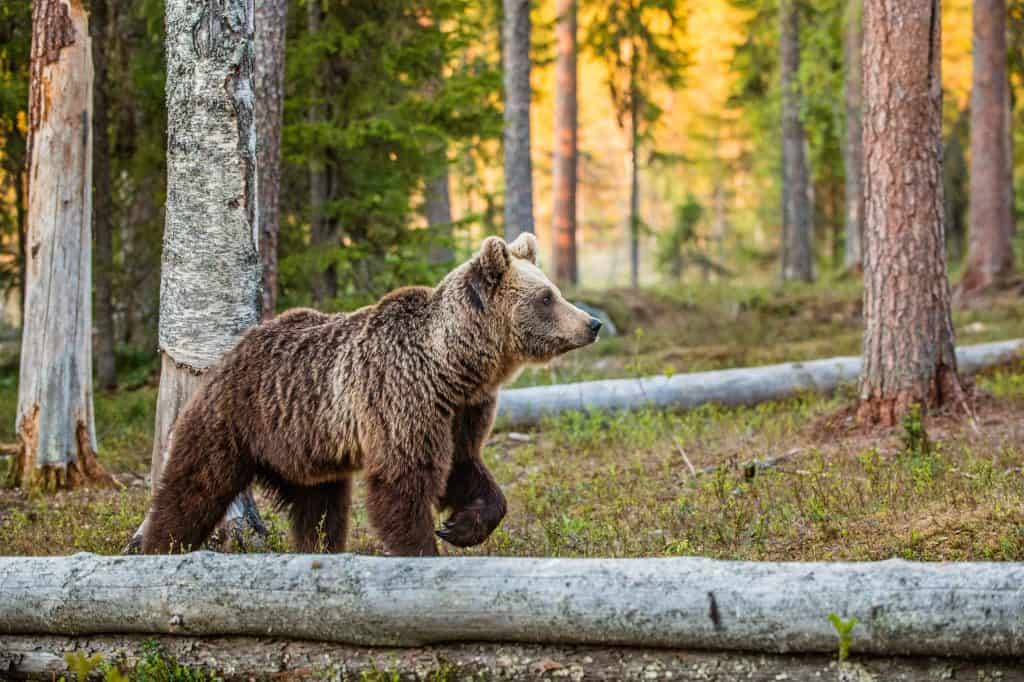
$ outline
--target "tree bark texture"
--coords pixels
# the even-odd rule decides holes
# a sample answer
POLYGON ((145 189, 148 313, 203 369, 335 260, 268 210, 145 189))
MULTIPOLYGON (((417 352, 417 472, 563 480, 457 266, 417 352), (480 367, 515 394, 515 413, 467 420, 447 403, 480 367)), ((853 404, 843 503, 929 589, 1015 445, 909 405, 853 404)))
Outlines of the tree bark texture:
POLYGON ((0 635, 47 634, 84 635, 110 633, 272 636, 374 646, 415 646, 443 642, 476 641, 668 647, 773 652, 835 652, 838 637, 828 615, 858 621, 850 633, 850 651, 881 655, 1024 656, 1024 566, 1018 563, 915 563, 894 559, 882 562, 812 563, 733 562, 699 558, 621 559, 540 559, 472 557, 414 559, 347 555, 233 555, 199 552, 185 555, 123 558, 86 554, 49 558, 0 557, 0 635))
POLYGON ((91 0, 91 16, 92 54, 95 77, 94 81, 93 152, 93 205, 92 220, 95 245, 95 296, 94 309, 96 317, 96 378, 102 388, 111 388, 117 385, 115 350, 116 338, 113 305, 113 193, 111 176, 108 105, 111 85, 109 80, 107 52, 110 48, 111 36, 108 0, 91 0))
POLYGON ((227 681, 325 679, 340 680, 391 679, 407 681, 434 680, 512 680, 555 679, 645 682, 670 679, 676 682, 778 682, 821 682, 825 680, 876 682, 935 682, 937 677, 956 680, 1020 681, 1020 666, 1013 660, 980 660, 858 656, 855 651, 847 662, 837 663, 835 654, 774 654, 597 646, 489 643, 454 643, 411 648, 384 648, 262 637, 190 637, 167 635, 106 635, 83 637, 39 636, 0 636, 0 669, 12 680, 40 680, 51 682, 70 673, 66 654, 102 655, 104 661, 124 661, 129 667, 149 656, 154 644, 167 659, 227 681))
POLYGON ((1012 273, 1014 265, 1011 239, 1013 234, 1012 177, 1007 177, 1009 85, 1007 70, 1006 0, 977 0, 973 5, 973 56, 970 135, 971 159, 969 178, 969 239, 967 267, 960 285, 960 295, 970 295, 991 287, 1012 273))
MULTIPOLYGON (((638 410, 653 406, 677 409, 691 409, 709 403, 728 405, 750 405, 767 401, 784 399, 810 391, 828 394, 844 384, 855 382, 862 369, 861 357, 836 357, 806 362, 632 379, 617 379, 502 390, 499 397, 498 418, 505 427, 536 426, 545 418, 569 411, 638 410)), ((1024 346, 1024 339, 963 347, 957 351, 957 363, 966 374, 1015 359, 1024 346)))
POLYGON ((449 172, 447 165, 447 153, 443 145, 439 149, 438 154, 443 162, 441 170, 426 182, 424 190, 424 213, 429 226, 434 232, 439 241, 447 242, 433 244, 430 249, 429 258, 431 264, 438 265, 452 262, 455 256, 454 251, 450 243, 453 237, 449 172))
POLYGON ((799 82, 799 61, 800 39, 799 15, 796 0, 781 0, 779 7, 780 17, 780 64, 782 111, 782 142, 783 172, 782 193, 784 234, 782 275, 784 280, 796 280, 808 282, 813 281, 813 260, 810 206, 808 191, 809 182, 805 153, 805 133, 800 111, 802 94, 799 82))
POLYGON ((214 365, 259 318, 260 281, 253 84, 253 0, 230 0, 224 3, 197 3, 186 0, 170 0, 166 6, 168 80, 168 189, 161 286, 159 347, 177 363, 202 372, 214 365))
POLYGON ((278 243, 280 228, 281 149, 285 68, 285 43, 287 8, 287 0, 255 0, 255 74, 256 90, 255 105, 256 131, 258 142, 258 218, 261 231, 260 246, 262 269, 262 319, 271 319, 276 311, 278 243))
MULTIPOLYGON (((311 244, 318 249, 328 249, 336 245, 332 222, 325 212, 328 199, 328 177, 325 162, 321 155, 322 151, 318 150, 311 156, 309 164, 309 199, 311 244)), ((313 301, 318 306, 322 306, 326 300, 336 295, 336 284, 334 267, 327 267, 314 273, 313 288, 313 301)), ((307 119, 311 125, 319 125, 327 118, 326 104, 319 101, 321 95, 320 88, 324 87, 323 69, 316 69, 317 84, 313 91, 315 101, 311 104, 307 114, 307 119)), ((322 21, 322 10, 319 2, 307 2, 307 31, 312 37, 319 33, 322 21)))
POLYGON ((863 37, 862 24, 863 19, 862 0, 848 0, 844 22, 844 93, 846 120, 844 144, 845 196, 845 229, 843 265, 846 270, 860 270, 862 263, 862 249, 864 214, 863 159, 862 95, 863 85, 862 54, 863 37))
POLYGON ((946 264, 943 224, 941 37, 939 0, 865 0, 864 80, 864 135, 866 194, 866 229, 863 370, 860 381, 860 420, 893 424, 912 404, 933 407, 963 395, 957 371, 946 264))
POLYGON ((634 56, 631 63, 630 84, 631 91, 630 98, 630 180, 629 229, 630 251, 630 286, 635 289, 639 286, 639 235, 640 231, 639 198, 639 124, 640 94, 637 85, 636 61, 634 56))
POLYGON ((578 146, 577 0, 559 0, 556 7, 557 17, 555 36, 557 46, 555 100, 555 134, 553 168, 553 246, 555 279, 562 284, 576 285, 578 281, 576 242, 576 209, 578 146))
POLYGON ((31 46, 28 156, 29 160, 27 256, 25 306, 16 424, 19 452, 10 472, 11 484, 74 487, 86 481, 114 484, 97 460, 92 388, 91 234, 93 71, 87 15, 81 3, 68 0, 39 0, 33 4, 31 46))
POLYGON ((530 63, 531 31, 530 0, 503 0, 503 54, 504 80, 504 148, 505 202, 504 206, 505 238, 510 241, 523 232, 534 233, 530 113, 531 96, 530 63))
MULTIPOLYGON (((180 411, 197 387, 201 376, 234 346, 241 334, 259 321, 261 284, 258 218, 256 132, 254 118, 253 62, 254 14, 253 0, 230 0, 225 3, 196 3, 189 0, 167 0, 166 9, 168 79, 168 189, 160 299, 159 345, 163 354, 152 464, 152 486, 159 485, 159 474, 169 450, 171 430, 180 411)), ((256 514, 244 493, 236 506, 246 506, 246 519, 256 514)))

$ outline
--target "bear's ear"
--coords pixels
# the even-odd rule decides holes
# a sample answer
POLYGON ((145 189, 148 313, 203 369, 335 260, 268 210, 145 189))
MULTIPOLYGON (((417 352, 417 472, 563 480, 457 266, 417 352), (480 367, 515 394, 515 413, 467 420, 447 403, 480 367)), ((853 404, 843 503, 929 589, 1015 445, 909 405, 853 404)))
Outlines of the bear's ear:
POLYGON ((515 240, 508 245, 509 252, 515 257, 526 260, 536 265, 537 260, 538 244, 537 240, 534 234, 525 232, 519 235, 515 240))
POLYGON ((481 274, 488 287, 494 287, 502 278, 510 265, 510 256, 508 246, 504 240, 494 235, 484 240, 478 258, 481 274))

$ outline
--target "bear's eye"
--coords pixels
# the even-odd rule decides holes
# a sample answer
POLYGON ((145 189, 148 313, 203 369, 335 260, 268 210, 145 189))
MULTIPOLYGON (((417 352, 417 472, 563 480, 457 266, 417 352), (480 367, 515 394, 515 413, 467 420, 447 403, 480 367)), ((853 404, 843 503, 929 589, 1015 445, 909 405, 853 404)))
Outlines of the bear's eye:
POLYGON ((551 292, 546 292, 542 298, 542 302, 544 306, 551 306, 553 301, 553 297, 551 292))

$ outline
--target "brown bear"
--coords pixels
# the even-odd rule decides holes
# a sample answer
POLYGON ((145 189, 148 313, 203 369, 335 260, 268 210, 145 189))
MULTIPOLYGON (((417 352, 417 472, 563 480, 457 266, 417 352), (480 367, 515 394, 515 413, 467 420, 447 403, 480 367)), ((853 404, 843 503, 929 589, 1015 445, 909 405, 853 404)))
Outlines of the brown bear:
POLYGON ((212 532, 234 498, 254 480, 263 484, 290 513, 293 541, 299 551, 344 550, 354 472, 365 470, 369 520, 391 555, 437 555, 432 509, 451 510, 436 536, 460 548, 480 544, 492 533, 506 513, 506 499, 481 459, 481 450, 493 424, 499 387, 527 363, 542 362, 595 341, 602 323, 568 302, 536 265, 537 242, 526 233, 510 244, 497 237, 486 238, 478 254, 445 277, 435 288, 409 287, 393 291, 377 303, 349 313, 329 315, 307 309, 293 309, 247 332, 192 397, 174 425, 170 451, 144 532, 143 552, 157 553, 198 548, 212 532))

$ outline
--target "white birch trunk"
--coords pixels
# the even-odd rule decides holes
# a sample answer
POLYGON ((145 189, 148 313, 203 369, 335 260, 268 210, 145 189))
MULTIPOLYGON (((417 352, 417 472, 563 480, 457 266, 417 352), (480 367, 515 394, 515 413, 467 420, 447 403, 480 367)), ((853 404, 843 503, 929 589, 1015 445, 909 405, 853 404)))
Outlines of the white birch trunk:
POLYGON ((64 0, 38 0, 33 6, 29 116, 29 185, 25 306, 16 425, 20 452, 11 469, 11 483, 23 485, 39 484, 71 487, 91 479, 108 484, 114 482, 97 462, 92 390, 91 225, 93 68, 87 14, 81 3, 64 0))
MULTIPOLYGON (((167 0, 166 20, 168 140, 167 165, 168 186, 160 295, 159 347, 163 356, 152 463, 152 485, 157 488, 175 419, 199 384, 199 377, 216 364, 236 343, 243 332, 260 320, 261 278, 258 233, 256 133, 254 122, 254 11, 253 0, 229 0, 223 3, 198 3, 187 0, 167 0)), ((254 512, 245 494, 232 508, 228 520, 237 521, 254 512)), ((141 527, 132 542, 138 541, 141 527)))
POLYGON ((410 559, 341 555, 229 555, 201 552, 186 555, 125 558, 86 554, 51 558, 0 558, 0 635, 49 634, 82 635, 109 633, 270 636, 377 646, 415 646, 438 642, 485 641, 666 647, 773 652, 835 652, 839 642, 829 614, 858 621, 849 634, 853 653, 960 656, 1023 656, 1024 648, 1024 563, 913 563, 894 559, 881 562, 835 563, 730 562, 699 558, 625 559, 535 559, 480 557, 410 559))
MULTIPOLYGON (((790 397, 808 391, 826 393, 835 390, 840 384, 856 382, 863 363, 860 357, 837 357, 806 362, 642 378, 605 380, 504 390, 499 395, 498 417, 507 427, 537 425, 545 418, 569 411, 618 410, 636 410, 651 406, 679 409, 691 409, 707 403, 730 405, 748 405, 790 397)), ((963 347, 957 351, 957 365, 966 374, 1014 359, 1024 347, 1024 339, 963 347)))

